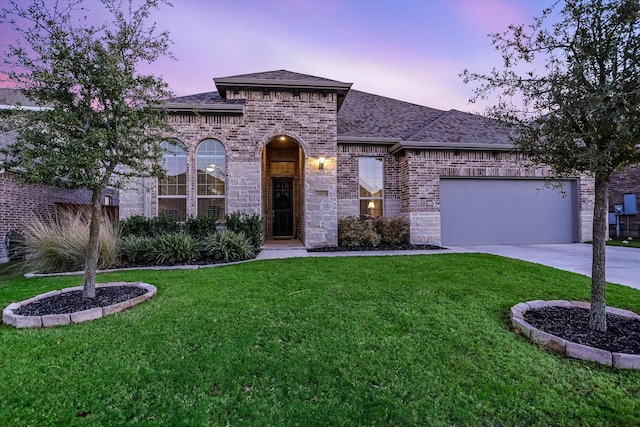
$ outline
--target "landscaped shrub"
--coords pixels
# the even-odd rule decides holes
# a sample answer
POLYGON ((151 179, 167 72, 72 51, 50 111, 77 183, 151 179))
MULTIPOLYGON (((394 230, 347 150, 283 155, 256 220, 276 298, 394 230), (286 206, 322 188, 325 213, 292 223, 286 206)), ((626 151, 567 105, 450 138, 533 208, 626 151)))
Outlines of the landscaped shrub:
POLYGON ((167 233, 172 233, 181 231, 182 226, 173 216, 162 214, 157 217, 150 218, 137 214, 118 222, 118 226, 121 236, 126 237, 132 235, 142 237, 152 237, 167 233))
POLYGON ((227 230, 221 233, 211 234, 201 241, 201 248, 205 255, 210 258, 225 262, 243 260, 253 258, 255 254, 255 250, 249 239, 242 233, 237 233, 231 230, 227 230))
MULTIPOLYGON (((89 223, 87 215, 80 212, 61 212, 54 218, 34 218, 25 225, 25 250, 28 268, 40 272, 58 272, 83 270, 88 249, 89 231, 89 223)), ((107 219, 103 219, 100 227, 98 269, 102 269, 112 266, 117 258, 118 235, 113 226, 107 219)))
POLYGON ((374 229, 372 219, 362 219, 354 217, 343 217, 338 219, 338 242, 339 246, 351 247, 353 246, 376 247, 380 245, 381 239, 374 229))
POLYGON ((408 243, 409 239, 409 224, 406 219, 399 217, 378 217, 373 219, 373 224, 375 231, 381 236, 381 244, 396 245, 408 243))
POLYGON ((129 235, 120 240, 118 246, 118 252, 121 262, 125 264, 133 264, 137 265, 145 263, 146 260, 150 251, 152 238, 147 236, 129 235))
POLYGON ((146 258, 148 262, 158 265, 171 265, 191 262, 199 257, 199 246, 197 240, 185 233, 181 232, 174 232, 160 234, 150 239, 149 246, 146 258))
POLYGON ((181 225, 173 216, 166 214, 162 214, 158 216, 148 219, 149 227, 151 236, 159 236, 165 234, 172 233, 176 233, 181 231, 181 225))
POLYGON ((242 233, 250 242, 254 249, 258 249, 261 248, 264 241, 264 219, 258 214, 250 215, 242 211, 238 211, 225 215, 225 221, 227 229, 236 233, 242 233))
POLYGON ((201 216, 187 218, 184 224, 184 228, 187 234, 197 239, 200 239, 204 237, 217 231, 218 221, 217 217, 213 215, 199 215, 201 216))

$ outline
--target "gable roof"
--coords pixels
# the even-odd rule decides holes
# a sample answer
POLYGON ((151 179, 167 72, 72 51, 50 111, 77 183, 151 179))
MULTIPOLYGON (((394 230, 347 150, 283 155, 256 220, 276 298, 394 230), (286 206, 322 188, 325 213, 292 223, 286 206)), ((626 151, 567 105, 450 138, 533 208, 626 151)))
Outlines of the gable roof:
POLYGON ((206 111, 225 114, 242 114, 245 100, 241 99, 226 99, 227 90, 253 89, 258 90, 283 89, 333 92, 338 94, 337 136, 340 143, 369 143, 389 145, 392 153, 408 148, 420 149, 441 148, 508 150, 512 148, 508 130, 498 125, 495 121, 479 115, 453 110, 445 111, 351 89, 352 84, 285 70, 277 70, 217 78, 213 79, 219 92, 209 92, 174 98, 167 101, 166 107, 171 111, 206 111))
POLYGON ((339 109, 352 84, 304 74, 292 72, 287 70, 286 69, 225 77, 214 78, 215 84, 221 96, 226 98, 226 94, 228 90, 239 90, 243 89, 264 90, 268 90, 272 89, 279 90, 308 91, 329 93, 333 93, 337 94, 338 108, 339 109))

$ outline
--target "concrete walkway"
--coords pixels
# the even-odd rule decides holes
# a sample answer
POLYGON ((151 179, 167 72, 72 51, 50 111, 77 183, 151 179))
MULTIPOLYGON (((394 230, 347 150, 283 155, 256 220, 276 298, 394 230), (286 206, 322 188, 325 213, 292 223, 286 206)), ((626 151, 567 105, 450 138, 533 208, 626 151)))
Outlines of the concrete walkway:
MULTIPOLYGON (((456 246, 441 250, 397 251, 360 251, 338 252, 307 252, 303 245, 300 241, 283 240, 266 242, 261 252, 256 259, 272 259, 302 257, 368 256, 377 256, 455 253, 486 253, 518 259, 584 275, 591 277, 591 266, 592 246, 588 244, 551 244, 529 245, 502 245, 456 246)), ((640 248, 607 247, 607 263, 606 267, 607 281, 632 287, 640 290, 640 248)))

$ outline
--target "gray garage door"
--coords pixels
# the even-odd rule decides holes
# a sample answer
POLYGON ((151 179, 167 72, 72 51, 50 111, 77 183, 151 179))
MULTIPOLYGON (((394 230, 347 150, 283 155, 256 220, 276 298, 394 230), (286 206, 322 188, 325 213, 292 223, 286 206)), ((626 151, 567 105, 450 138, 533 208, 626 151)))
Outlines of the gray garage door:
POLYGON ((564 197, 560 190, 545 187, 544 181, 519 179, 441 179, 441 238, 444 245, 560 243, 570 243, 576 241, 577 229, 577 195, 575 181, 564 181, 564 197))

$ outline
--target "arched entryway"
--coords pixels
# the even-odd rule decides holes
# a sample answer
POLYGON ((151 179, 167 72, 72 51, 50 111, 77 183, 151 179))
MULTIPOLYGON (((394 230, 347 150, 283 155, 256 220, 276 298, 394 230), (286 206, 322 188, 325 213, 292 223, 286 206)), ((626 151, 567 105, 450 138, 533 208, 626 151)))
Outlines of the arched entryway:
POLYGON ((299 143, 292 137, 285 135, 279 135, 272 138, 264 149, 263 162, 264 193, 263 198, 265 202, 264 210, 266 221, 266 240, 293 239, 304 240, 303 214, 304 208, 303 186, 304 170, 304 153, 299 143))

